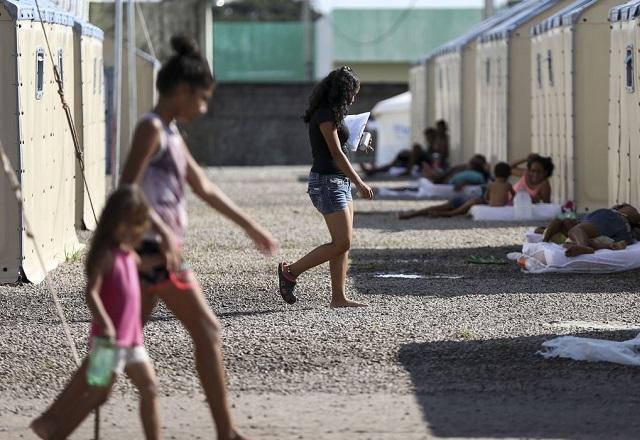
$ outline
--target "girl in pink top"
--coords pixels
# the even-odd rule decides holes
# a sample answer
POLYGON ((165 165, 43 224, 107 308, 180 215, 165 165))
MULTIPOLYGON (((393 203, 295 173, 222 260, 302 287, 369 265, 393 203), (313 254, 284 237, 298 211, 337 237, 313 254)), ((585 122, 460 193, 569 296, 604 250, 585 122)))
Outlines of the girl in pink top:
POLYGON ((553 173, 554 169, 554 165, 550 157, 544 157, 534 153, 530 155, 525 159, 520 160, 511 164, 513 175, 521 178, 513 186, 514 194, 520 190, 524 189, 531 197, 533 203, 550 203, 551 197, 551 187, 549 183, 549 179, 553 173), (526 169, 519 167, 526 162, 526 169))
POLYGON ((155 374, 143 345, 141 314, 141 294, 138 273, 138 257, 134 250, 139 244, 149 224, 148 207, 142 192, 135 187, 127 185, 118 189, 108 200, 92 239, 86 262, 87 281, 86 300, 92 316, 90 336, 108 338, 116 344, 116 353, 111 382, 106 388, 91 387, 87 382, 88 356, 84 361, 66 387, 49 409, 32 422, 31 429, 42 439, 67 438, 93 409, 105 402, 118 374, 125 371, 139 391, 141 399, 141 415, 146 439, 158 439, 160 435, 156 396, 156 381, 155 374))

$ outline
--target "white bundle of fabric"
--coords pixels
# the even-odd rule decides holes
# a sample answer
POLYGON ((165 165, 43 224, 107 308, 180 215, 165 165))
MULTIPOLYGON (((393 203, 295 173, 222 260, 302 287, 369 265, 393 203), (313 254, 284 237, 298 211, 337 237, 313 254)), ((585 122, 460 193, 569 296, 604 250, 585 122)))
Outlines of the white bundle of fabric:
POLYGON ((565 336, 560 337, 547 341, 542 344, 543 349, 537 353, 547 358, 554 358, 556 357, 567 358, 579 361, 602 361, 634 366, 640 366, 640 333, 636 338, 625 341, 613 341, 565 336))
POLYGON ((464 187, 462 191, 456 192, 453 185, 447 184, 435 184, 425 178, 420 177, 411 189, 397 190, 390 188, 380 188, 377 195, 382 198, 417 199, 441 199, 446 200, 461 195, 465 195, 477 197, 482 196, 482 187, 477 185, 468 186, 464 187))
POLYGON ((577 257, 565 257, 565 248, 559 244, 542 242, 542 234, 526 233, 527 243, 523 244, 522 252, 509 254, 508 258, 519 261, 525 272, 540 274, 553 272, 576 273, 610 273, 621 272, 640 268, 640 243, 633 244, 622 250, 611 250, 605 249, 597 251, 593 254, 581 255, 577 257))

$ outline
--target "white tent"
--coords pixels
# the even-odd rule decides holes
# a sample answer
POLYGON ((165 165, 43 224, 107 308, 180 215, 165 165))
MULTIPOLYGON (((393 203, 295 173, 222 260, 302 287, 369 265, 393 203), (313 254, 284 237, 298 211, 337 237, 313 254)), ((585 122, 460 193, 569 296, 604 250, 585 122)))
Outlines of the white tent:
POLYGON ((411 92, 406 92, 401 94, 379 102, 373 107, 372 114, 376 118, 377 128, 377 146, 375 154, 375 162, 376 166, 384 165, 392 161, 399 151, 411 148, 411 92))

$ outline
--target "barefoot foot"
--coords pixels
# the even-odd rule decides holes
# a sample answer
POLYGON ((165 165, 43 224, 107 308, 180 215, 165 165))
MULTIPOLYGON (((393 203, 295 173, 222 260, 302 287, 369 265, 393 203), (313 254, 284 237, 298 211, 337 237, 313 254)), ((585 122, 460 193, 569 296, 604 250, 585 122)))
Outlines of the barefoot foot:
POLYGON ((619 241, 612 244, 611 243, 610 249, 613 250, 622 250, 626 249, 627 246, 625 241, 619 241))
POLYGON ((570 245, 566 248, 565 255, 565 256, 570 257, 575 257, 581 255, 589 254, 593 254, 594 253, 594 249, 590 247, 586 246, 574 245, 570 245))
POLYGON ((332 300, 330 304, 330 308, 339 308, 360 307, 367 307, 367 304, 357 302, 352 300, 346 299, 342 300, 332 300))
POLYGON ((41 439, 47 439, 51 438, 55 428, 53 424, 45 419, 44 416, 40 416, 31 423, 30 426, 31 430, 41 439))

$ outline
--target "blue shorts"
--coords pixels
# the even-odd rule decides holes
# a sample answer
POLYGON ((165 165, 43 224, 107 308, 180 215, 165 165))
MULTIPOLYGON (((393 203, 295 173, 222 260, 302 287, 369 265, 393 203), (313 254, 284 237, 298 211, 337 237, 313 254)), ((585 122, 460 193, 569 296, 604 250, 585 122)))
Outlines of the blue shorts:
POLYGON ((321 214, 325 215, 348 209, 348 203, 352 201, 351 182, 347 177, 340 175, 327 175, 311 172, 309 176, 308 189, 308 193, 314 206, 321 214))
POLYGON ((581 221, 590 223, 598 230, 599 234, 610 238, 617 242, 620 241, 624 241, 629 245, 634 243, 635 241, 631 233, 631 228, 629 222, 623 215, 612 209, 599 209, 587 214, 580 219, 581 221))

